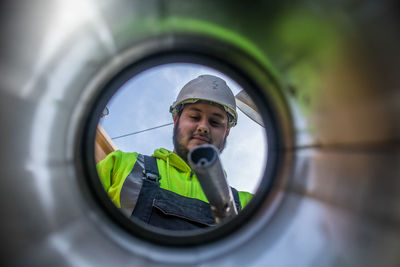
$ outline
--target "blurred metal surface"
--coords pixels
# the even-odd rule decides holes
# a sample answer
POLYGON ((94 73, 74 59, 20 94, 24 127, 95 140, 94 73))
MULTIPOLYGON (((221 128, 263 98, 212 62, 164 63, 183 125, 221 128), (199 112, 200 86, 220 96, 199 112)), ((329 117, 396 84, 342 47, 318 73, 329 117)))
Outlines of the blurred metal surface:
POLYGON ((138 266, 148 265, 263 266, 399 266, 400 260, 397 251, 400 246, 400 141, 400 99, 399 4, 395 1, 260 1, 255 4, 242 1, 38 1, 2 2, 0 27, 2 39, 0 59, 1 143, 3 148, 0 161, 2 172, 0 199, 3 212, 1 230, 3 249, 0 265, 109 266, 119 264, 138 266), (116 56, 141 40, 161 34, 199 33, 229 42, 246 50, 276 74, 291 111, 291 118, 284 118, 294 126, 284 130, 295 139, 294 145, 286 146, 287 157, 294 156, 293 165, 288 164, 282 172, 285 182, 274 195, 277 204, 271 215, 271 199, 261 206, 257 219, 230 237, 211 244, 183 249, 158 246, 128 235, 106 216, 82 184, 74 163, 74 139, 82 112, 91 95, 84 89, 109 60, 124 61, 116 56))

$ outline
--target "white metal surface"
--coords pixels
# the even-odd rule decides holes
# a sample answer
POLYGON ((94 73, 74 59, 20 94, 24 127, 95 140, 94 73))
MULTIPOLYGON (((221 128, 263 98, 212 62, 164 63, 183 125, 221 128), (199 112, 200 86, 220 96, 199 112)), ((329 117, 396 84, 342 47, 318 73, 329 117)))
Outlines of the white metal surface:
MULTIPOLYGON (((399 266, 398 248, 400 244, 400 161, 399 142, 400 136, 399 23, 395 2, 366 1, 340 4, 332 1, 299 1, 298 5, 266 0, 257 4, 227 1, 88 1, 28 1, 24 3, 8 2, 2 10, 1 23, 2 44, 0 62, 1 140, 1 170, 0 202, 2 207, 1 231, 3 252, 1 258, 2 265, 79 266, 154 265, 253 266, 399 266), (283 86, 282 90, 292 115, 283 118, 292 126, 284 126, 284 132, 295 139, 294 144, 285 143, 286 163, 280 173, 282 183, 260 207, 256 218, 234 234, 221 241, 196 247, 174 248, 156 245, 127 234, 106 215, 82 183, 75 162, 74 145, 82 114, 94 93, 88 89, 101 72, 113 72, 107 66, 125 64, 127 49, 139 55, 147 47, 137 47, 137 42, 160 34, 169 35, 177 32, 186 34, 194 33, 217 38, 245 48, 261 61, 270 58, 261 65, 270 65, 283 86)), ((175 40, 163 39, 164 45, 175 40)))

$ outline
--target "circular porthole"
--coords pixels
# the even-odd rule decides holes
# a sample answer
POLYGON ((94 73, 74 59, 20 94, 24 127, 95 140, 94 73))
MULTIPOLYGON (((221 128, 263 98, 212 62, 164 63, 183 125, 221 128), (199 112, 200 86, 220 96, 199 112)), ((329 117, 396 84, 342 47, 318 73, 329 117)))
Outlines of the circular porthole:
MULTIPOLYGON (((88 185, 99 205, 112 221, 123 228, 128 233, 144 241, 164 246, 182 247, 203 245, 224 239, 245 228, 255 220, 261 206, 265 206, 266 200, 272 202, 273 196, 272 192, 277 183, 277 173, 282 157, 280 148, 284 140, 279 115, 283 106, 277 89, 278 85, 273 76, 261 65, 251 57, 238 49, 215 40, 201 38, 194 36, 177 36, 173 38, 169 36, 143 42, 126 51, 109 64, 88 89, 91 93, 91 101, 86 110, 87 115, 82 121, 83 126, 77 152, 83 160, 82 168, 88 185), (253 119, 252 124, 258 126, 258 139, 252 137, 250 129, 246 126, 238 132, 237 143, 227 143, 234 150, 223 153, 229 154, 226 161, 233 160, 232 166, 236 165, 240 169, 232 170, 232 176, 238 181, 243 180, 249 184, 249 191, 255 192, 253 198, 243 210, 234 218, 217 225, 196 230, 172 231, 152 226, 125 214, 118 209, 105 191, 95 167, 95 140, 97 127, 105 109, 111 114, 115 109, 120 121, 103 123, 110 133, 114 127, 120 127, 123 122, 136 126, 136 130, 130 130, 130 134, 119 135, 113 132, 109 137, 115 139, 138 133, 142 128, 152 129, 151 125, 163 125, 162 120, 166 120, 164 114, 170 115, 166 107, 171 104, 183 82, 197 77, 198 74, 208 74, 210 73, 223 77, 234 90, 239 109, 244 113, 239 114, 239 121, 253 119), (258 178, 251 180, 240 174, 235 175, 241 169, 246 172, 246 168, 251 168, 258 159, 258 170, 248 170, 249 174, 258 178), (243 158, 240 147, 251 154, 260 155, 256 160, 243 158), (121 113, 130 108, 134 111, 127 112, 126 119, 121 118, 121 113), (243 98, 243 93, 254 105, 249 105, 243 98), (161 118, 153 122, 152 116, 161 118), (143 116, 136 119, 134 109, 137 109, 136 116, 143 116), (241 101, 239 94, 243 90, 241 101), (118 98, 126 101, 118 102, 118 98)), ((155 145, 157 141, 144 141, 139 136, 133 145, 120 142, 117 147, 135 151, 139 143, 145 143, 144 150, 155 145)), ((173 124, 157 135, 167 135, 171 146, 173 124)), ((172 124, 171 117, 166 124, 172 124)))

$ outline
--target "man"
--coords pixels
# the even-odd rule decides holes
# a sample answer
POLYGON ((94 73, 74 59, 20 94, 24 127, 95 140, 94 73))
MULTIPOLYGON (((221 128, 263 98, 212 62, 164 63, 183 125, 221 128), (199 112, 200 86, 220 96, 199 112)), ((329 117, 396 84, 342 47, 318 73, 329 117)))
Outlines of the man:
MULTIPOLYGON (((137 153, 128 153, 117 150, 108 155, 104 160, 98 163, 97 167, 101 182, 114 204, 130 217, 138 219, 148 224, 158 227, 171 230, 189 230, 216 225, 207 199, 195 175, 188 164, 187 155, 190 150, 201 144, 213 144, 221 153, 224 148, 231 128, 235 126, 237 121, 236 105, 234 95, 223 79, 210 75, 201 75, 184 86, 170 108, 174 123, 174 131, 173 136, 174 152, 162 148, 156 149, 151 158, 137 153)), ((232 188, 236 206, 239 211, 250 201, 252 194, 245 192, 239 192, 232 188)))

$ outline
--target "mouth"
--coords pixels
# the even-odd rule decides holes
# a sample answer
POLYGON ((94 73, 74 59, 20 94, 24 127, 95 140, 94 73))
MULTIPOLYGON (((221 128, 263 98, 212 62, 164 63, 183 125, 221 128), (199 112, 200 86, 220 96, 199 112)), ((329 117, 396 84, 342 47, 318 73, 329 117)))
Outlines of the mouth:
POLYGON ((210 143, 210 139, 204 136, 196 135, 192 137, 192 139, 197 140, 208 143, 210 143))

